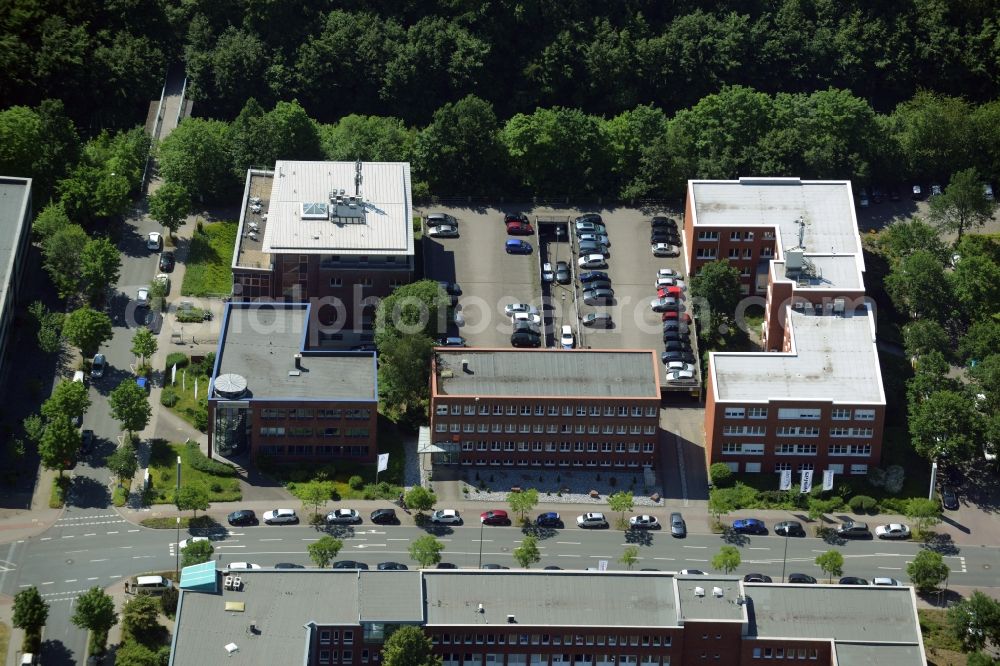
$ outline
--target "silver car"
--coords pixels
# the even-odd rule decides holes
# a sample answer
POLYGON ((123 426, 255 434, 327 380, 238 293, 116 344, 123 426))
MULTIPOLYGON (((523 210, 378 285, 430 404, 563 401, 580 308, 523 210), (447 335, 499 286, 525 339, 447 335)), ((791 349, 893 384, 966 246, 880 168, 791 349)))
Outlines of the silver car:
POLYGON ((681 513, 675 512, 670 514, 670 528, 672 536, 680 538, 686 537, 686 524, 681 513))

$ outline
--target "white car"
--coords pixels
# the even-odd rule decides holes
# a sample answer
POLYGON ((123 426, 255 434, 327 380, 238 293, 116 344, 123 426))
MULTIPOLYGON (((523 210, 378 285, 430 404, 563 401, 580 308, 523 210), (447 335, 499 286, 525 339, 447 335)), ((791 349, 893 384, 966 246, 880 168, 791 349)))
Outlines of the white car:
POLYGON ((710 575, 705 572, 697 569, 683 569, 678 571, 678 574, 685 575, 698 575, 705 576, 710 575))
POLYGON ((451 225, 441 225, 427 229, 427 234, 429 237, 454 238, 459 236, 458 228, 451 225))
POLYGON ((591 254, 580 257, 577 264, 582 268, 603 268, 607 266, 606 258, 602 254, 598 254, 591 254))
POLYGON ((902 586, 902 583, 898 580, 894 578, 888 577, 874 577, 872 580, 872 585, 879 586, 902 586))
POLYGON ((139 288, 137 291, 136 301, 138 306, 143 307, 148 307, 149 303, 149 288, 139 288))
POLYGON ((665 277, 656 279, 655 287, 658 289, 664 287, 676 286, 683 290, 686 290, 686 283, 678 278, 668 277, 665 277))
POLYGON ((580 242, 591 241, 599 243, 608 247, 612 246, 608 237, 606 234, 583 233, 578 235, 578 241, 580 242))
POLYGON ((649 515, 639 515, 630 517, 629 524, 632 529, 660 529, 660 524, 656 517, 649 515))
POLYGON ((274 510, 268 511, 263 514, 263 520, 265 524, 283 524, 298 523, 298 518, 294 509, 276 509, 274 510))
POLYGON ((585 528, 607 528, 609 525, 603 513, 595 512, 590 512, 578 516, 576 520, 578 527, 585 528))
POLYGON ((672 269, 666 268, 662 268, 657 271, 657 279, 664 278, 675 278, 679 277, 678 272, 672 269))
POLYGON ((507 316, 512 316, 516 313, 526 313, 537 314, 538 310, 532 305, 525 303, 513 303, 505 306, 504 311, 507 316))
POLYGON ((561 328, 561 334, 560 343, 564 349, 573 349, 575 345, 575 339, 571 325, 563 325, 561 328))
POLYGON ((337 509, 327 513, 326 520, 326 524, 356 524, 362 522, 362 518, 359 512, 353 509, 337 509))
POLYGON ((182 550, 189 545, 196 542, 205 541, 209 541, 208 537, 201 536, 197 537, 191 537, 187 539, 181 540, 178 544, 178 549, 182 550))
POLYGON ((881 539, 908 539, 911 535, 911 530, 906 524, 891 523, 890 524, 877 526, 875 529, 875 536, 881 539))
POLYGON ((432 523, 439 524, 456 524, 461 523, 461 518, 459 513, 457 510, 449 509, 442 509, 434 512, 431 516, 432 523))
POLYGON ((685 372, 689 372, 693 373, 695 369, 694 364, 677 361, 671 361, 667 364, 666 368, 668 372, 679 371, 685 372))
POLYGON ((551 263, 547 262, 543 264, 542 273, 542 281, 546 283, 551 283, 554 279, 554 271, 551 263))
POLYGON ((657 257, 672 257, 679 256, 679 247, 666 243, 653 243, 651 247, 652 254, 657 257))
POLYGON ((667 382, 684 382, 693 380, 695 372, 686 370, 679 370, 675 371, 667 372, 666 379, 667 382))
POLYGON ((170 279, 168 275, 164 273, 159 273, 153 278, 153 283, 157 285, 161 285, 163 288, 164 294, 169 294, 170 288, 170 279))
POLYGON ((146 243, 147 249, 155 251, 159 251, 162 247, 162 237, 160 233, 156 232, 149 232, 146 243))
POLYGON ((226 567, 230 570, 255 570, 262 569, 261 565, 253 563, 245 562, 232 562, 226 567))
POLYGON ((541 325, 541 317, 538 313, 526 312, 516 312, 511 317, 511 323, 515 324, 519 322, 527 322, 533 325, 541 325))

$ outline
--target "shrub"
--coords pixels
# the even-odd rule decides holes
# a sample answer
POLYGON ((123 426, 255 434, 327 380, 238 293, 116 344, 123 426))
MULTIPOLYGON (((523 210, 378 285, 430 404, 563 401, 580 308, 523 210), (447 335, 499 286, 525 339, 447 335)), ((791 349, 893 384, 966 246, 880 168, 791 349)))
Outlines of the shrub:
POLYGON ((735 479, 732 470, 724 463, 716 463, 711 465, 710 470, 710 477, 712 482, 716 487, 723 488, 731 486, 735 479))
POLYGON ((121 507, 125 506, 128 497, 128 493, 124 487, 116 487, 113 494, 113 505, 116 507, 121 507))
POLYGON ((207 432, 208 420, 207 408, 201 407, 193 414, 194 424, 196 428, 203 432, 207 432))
POLYGON ((905 479, 905 471, 903 467, 899 465, 892 465, 886 470, 885 491, 891 494, 897 494, 902 490, 905 479))
POLYGON ((189 358, 186 353, 178 352, 171 352, 167 357, 165 367, 167 372, 169 372, 175 363, 179 369, 189 366, 189 358))
POLYGON ((362 477, 358 475, 354 475, 349 478, 348 483, 351 489, 356 490, 360 490, 365 486, 364 481, 362 477))
POLYGON ((849 507, 856 513, 868 513, 874 510, 877 505, 877 503, 875 499, 869 496, 863 495, 856 495, 849 500, 849 507))
POLYGON ((901 498, 884 498, 879 502, 880 508, 883 513, 889 513, 905 515, 906 512, 909 505, 909 500, 901 498))
POLYGON ((163 388, 160 399, 161 404, 166 407, 171 408, 175 406, 179 400, 179 397, 176 392, 172 387, 168 386, 163 388))
POLYGON ((173 617, 175 613, 179 597, 179 591, 175 585, 163 591, 160 597, 160 603, 162 611, 169 617, 173 617))
POLYGON ((236 469, 231 465, 215 460, 207 458, 200 450, 197 443, 193 442, 187 444, 187 462, 195 469, 204 473, 218 476, 229 477, 233 477, 237 475, 236 469))
POLYGON ((401 488, 387 482, 383 481, 376 484, 368 484, 364 486, 363 493, 363 498, 367 500, 386 499, 395 500, 399 495, 401 488))

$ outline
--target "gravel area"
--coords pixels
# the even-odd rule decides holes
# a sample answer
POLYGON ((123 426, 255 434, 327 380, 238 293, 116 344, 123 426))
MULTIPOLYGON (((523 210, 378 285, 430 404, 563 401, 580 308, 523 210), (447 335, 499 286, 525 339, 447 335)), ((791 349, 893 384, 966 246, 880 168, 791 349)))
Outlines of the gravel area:
POLYGON ((663 506, 663 500, 653 501, 650 497, 655 494, 663 495, 658 481, 651 487, 644 487, 642 471, 615 470, 595 471, 544 470, 539 471, 480 468, 464 470, 462 483, 464 499, 495 503, 505 501, 511 488, 516 487, 538 489, 540 503, 557 503, 607 505, 607 495, 623 490, 634 492, 634 506, 663 506), (591 490, 599 492, 599 497, 590 497, 591 490), (464 493, 464 488, 468 488, 468 493, 464 493))

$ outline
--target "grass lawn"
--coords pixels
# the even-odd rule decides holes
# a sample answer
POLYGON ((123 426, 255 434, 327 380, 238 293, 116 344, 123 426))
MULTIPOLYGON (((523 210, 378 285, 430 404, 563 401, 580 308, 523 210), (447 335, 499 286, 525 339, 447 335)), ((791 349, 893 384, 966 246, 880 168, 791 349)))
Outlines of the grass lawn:
POLYGON ((965 666, 968 657, 963 653, 961 644, 953 635, 948 626, 946 618, 946 611, 935 609, 918 609, 918 614, 929 666, 965 666))
POLYGON ((238 227, 237 222, 220 222, 203 225, 203 232, 195 232, 191 242, 190 249, 186 263, 186 270, 181 290, 181 296, 205 296, 230 293, 232 288, 232 273, 231 266, 238 227))
MULTIPOLYGON (((177 375, 177 383, 170 387, 180 400, 172 407, 168 408, 196 428, 205 431, 205 423, 199 423, 196 415, 199 411, 205 413, 207 418, 207 394, 210 378, 204 375, 197 378, 198 386, 198 404, 194 398, 195 378, 189 368, 178 368, 177 375)), ((169 371, 166 378, 169 379, 169 371)))
POLYGON ((62 508, 65 500, 65 492, 69 489, 71 481, 70 477, 64 477, 56 476, 53 480, 52 487, 50 493, 49 507, 55 509, 62 508))
POLYGON ((163 440, 153 440, 152 445, 149 471, 151 476, 151 492, 150 502, 157 504, 173 504, 176 485, 176 457, 181 456, 181 481, 186 486, 201 486, 207 494, 210 502, 237 501, 242 498, 238 478, 212 475, 194 468, 191 463, 192 457, 203 454, 191 451, 184 443, 168 443, 163 440))

